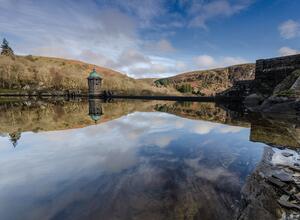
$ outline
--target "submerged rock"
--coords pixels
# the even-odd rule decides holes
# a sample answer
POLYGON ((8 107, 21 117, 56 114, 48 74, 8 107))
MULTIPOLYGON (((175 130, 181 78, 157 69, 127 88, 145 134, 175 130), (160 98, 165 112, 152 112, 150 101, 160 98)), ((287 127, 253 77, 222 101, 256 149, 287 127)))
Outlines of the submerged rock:
POLYGON ((292 180, 292 175, 284 172, 279 172, 281 173, 276 173, 271 176, 274 177, 280 180, 280 181, 287 182, 291 182, 292 180))
POLYGON ((299 219, 300 215, 300 187, 299 183, 300 171, 295 168, 294 164, 300 156, 298 152, 290 150, 273 148, 274 147, 266 147, 264 153, 263 159, 258 165, 256 169, 253 173, 247 180, 242 192, 243 196, 242 205, 239 211, 238 219, 282 219, 299 219))
POLYGON ((282 152, 282 155, 286 157, 294 156, 293 155, 293 154, 288 152, 282 152))

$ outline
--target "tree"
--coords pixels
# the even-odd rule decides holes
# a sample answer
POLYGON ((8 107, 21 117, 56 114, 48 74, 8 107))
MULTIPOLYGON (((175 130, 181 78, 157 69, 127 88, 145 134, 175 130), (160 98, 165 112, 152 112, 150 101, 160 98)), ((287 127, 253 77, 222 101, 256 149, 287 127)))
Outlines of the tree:
POLYGON ((15 131, 17 132, 10 133, 9 136, 10 136, 10 140, 12 143, 14 147, 16 147, 18 143, 18 141, 21 137, 21 132, 19 131, 15 131))
POLYGON ((184 84, 180 86, 176 89, 179 91, 183 93, 191 93, 192 91, 192 86, 189 84, 184 84))
POLYGON ((8 56, 9 56, 13 57, 14 55, 14 53, 12 49, 9 45, 8 41, 4 38, 2 43, 1 46, 2 52, 1 50, 1 55, 8 56))

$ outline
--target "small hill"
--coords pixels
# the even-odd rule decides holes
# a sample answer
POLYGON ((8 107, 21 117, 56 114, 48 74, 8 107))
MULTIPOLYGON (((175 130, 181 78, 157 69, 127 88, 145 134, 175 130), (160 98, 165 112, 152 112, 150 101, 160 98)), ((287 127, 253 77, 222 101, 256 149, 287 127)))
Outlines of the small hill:
POLYGON ((255 68, 255 64, 242 64, 238 65, 230 66, 229 67, 206 70, 188 72, 184 73, 171 77, 159 79, 153 81, 158 88, 162 88, 175 89, 182 93, 188 93, 203 96, 209 96, 214 95, 219 92, 223 91, 231 87, 234 81, 243 80, 249 80, 254 79, 255 68))
POLYGON ((0 92, 10 92, 14 91, 18 92, 23 91, 34 91, 41 90, 45 91, 66 90, 80 90, 84 92, 87 91, 87 83, 86 79, 93 68, 103 76, 103 90, 111 90, 128 95, 131 94, 135 95, 139 94, 148 95, 179 94, 175 89, 169 88, 158 87, 149 83, 137 80, 119 72, 106 68, 78 61, 65 59, 35 56, 27 55, 29 56, 17 56, 13 57, 5 56, 0 56, 0 92))

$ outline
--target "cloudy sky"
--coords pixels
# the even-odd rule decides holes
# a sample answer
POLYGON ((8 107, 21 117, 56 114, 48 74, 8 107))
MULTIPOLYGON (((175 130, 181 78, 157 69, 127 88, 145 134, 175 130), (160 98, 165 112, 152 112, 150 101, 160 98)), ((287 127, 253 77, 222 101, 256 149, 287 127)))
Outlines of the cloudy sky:
POLYGON ((77 59, 115 69, 136 78, 147 77, 158 77, 167 76, 191 70, 212 68, 247 62, 253 62, 257 59, 282 55, 294 54, 300 52, 300 0, 125 0, 0 0, 0 38, 6 37, 17 54, 29 54, 77 59))

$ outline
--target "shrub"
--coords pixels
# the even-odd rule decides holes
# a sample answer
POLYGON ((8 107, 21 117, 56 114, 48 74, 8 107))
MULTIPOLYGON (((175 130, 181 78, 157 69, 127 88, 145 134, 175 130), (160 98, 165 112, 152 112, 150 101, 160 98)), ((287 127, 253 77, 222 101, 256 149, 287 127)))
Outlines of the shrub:
POLYGON ((27 55, 25 58, 30 61, 33 62, 35 61, 34 57, 31 55, 27 55))
POLYGON ((191 85, 189 84, 184 84, 180 86, 176 89, 180 92, 183 93, 191 93, 192 91, 193 90, 191 85))

